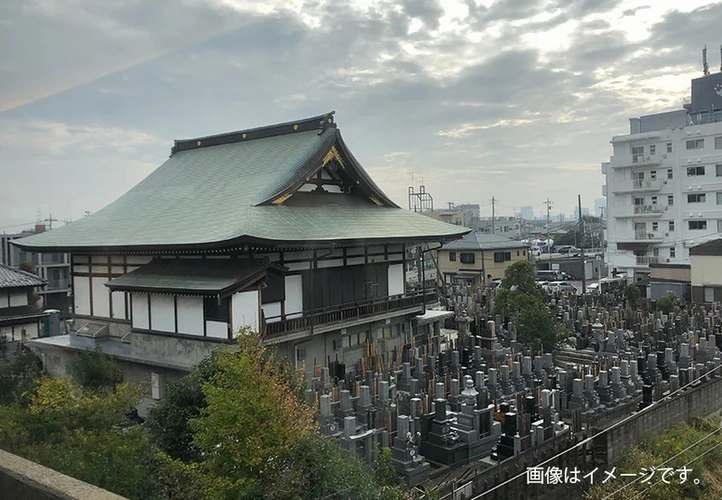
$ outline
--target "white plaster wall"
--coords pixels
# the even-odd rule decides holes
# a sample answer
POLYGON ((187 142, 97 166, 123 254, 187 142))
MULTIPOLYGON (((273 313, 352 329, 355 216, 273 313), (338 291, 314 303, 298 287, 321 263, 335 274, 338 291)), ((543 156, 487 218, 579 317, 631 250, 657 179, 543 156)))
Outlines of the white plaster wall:
POLYGON ((29 323, 24 325, 19 325, 19 332, 23 327, 26 331, 26 339, 33 339, 38 338, 39 332, 37 323, 29 323))
POLYGON ((258 322, 259 300, 258 291, 249 291, 236 294, 232 296, 232 327, 234 334, 242 327, 247 326, 258 333, 258 322))
POLYGON ((112 292, 111 297, 113 308, 113 318, 118 319, 126 319, 125 298, 125 292, 112 292))
POLYGON ((10 293, 10 307, 24 306, 28 305, 28 297, 26 291, 20 291, 12 290, 8 293, 10 293))
POLYGON ((105 285, 109 280, 104 277, 93 277, 92 279, 93 311, 93 317, 99 317, 110 318, 110 295, 109 290, 105 285))
POLYGON ((285 277, 285 312, 287 316, 291 318, 301 316, 293 313, 301 313, 303 309, 303 284, 302 275, 291 275, 285 277))
POLYGON ((175 332, 175 323, 174 300, 172 295, 161 295, 151 294, 151 330, 155 330, 165 332, 175 332))
POLYGON ((365 263, 365 257, 349 257, 351 258, 347 258, 347 265, 350 266, 356 265, 360 265, 365 263))
POLYGON ((280 318, 276 317, 281 315, 282 311, 281 310, 281 302, 275 302, 273 303, 267 303, 262 306, 264 317, 268 323, 276 322, 280 321, 280 318), (271 318, 275 317, 277 318, 271 318))
POLYGON ((228 338, 228 327, 227 323, 222 322, 210 321, 206 321, 206 333, 208 337, 226 339, 228 338))
POLYGON ((700 256, 694 255, 690 257, 691 265, 691 281, 692 285, 722 286, 722 256, 700 256))
POLYGON ((390 296, 395 295, 400 295, 404 293, 405 284, 404 275, 404 268, 403 264, 396 264, 388 266, 388 293, 390 296))
POLYGON ((88 277, 73 277, 73 293, 75 310, 75 314, 82 315, 90 315, 90 302, 89 279, 88 277))
POLYGON ((150 329, 148 314, 148 295, 143 293, 132 293, 132 324, 133 328, 146 329, 150 329))
POLYGON ((338 267, 343 266, 343 259, 333 259, 331 260, 320 260, 316 263, 318 268, 323 268, 338 267))
POLYGON ((178 333, 197 335, 203 336, 203 301, 202 297, 184 296, 177 296, 178 327, 178 333))

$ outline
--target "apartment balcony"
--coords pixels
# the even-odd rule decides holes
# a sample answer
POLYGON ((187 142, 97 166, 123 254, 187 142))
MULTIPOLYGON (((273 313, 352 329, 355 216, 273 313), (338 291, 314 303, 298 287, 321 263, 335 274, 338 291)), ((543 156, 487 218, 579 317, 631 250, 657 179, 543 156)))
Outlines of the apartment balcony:
POLYGON ((618 168, 626 168, 640 166, 656 166, 661 164, 662 157, 658 155, 636 155, 628 154, 630 155, 616 156, 612 157, 614 161, 610 163, 611 168, 615 169, 618 168))
POLYGON ((619 218, 652 218, 661 216, 664 212, 668 210, 668 207, 657 204, 651 205, 635 205, 623 207, 614 210, 614 217, 619 218))
POLYGON ((658 179, 654 180, 643 180, 633 179, 635 180, 626 181, 621 183, 617 186, 615 186, 614 193, 633 193, 656 192, 661 190, 665 183, 666 182, 658 179))
POLYGON ((636 264, 638 266, 643 266, 647 267, 652 264, 656 264, 660 262, 660 256, 635 256, 636 264))
POLYGON ((438 300, 437 291, 426 290, 403 295, 388 296, 350 304, 346 304, 282 316, 266 317, 263 329, 263 339, 267 342, 280 342, 303 337, 309 334, 326 332, 374 319, 381 319, 398 314, 421 312, 426 303, 433 303, 438 300))
POLYGON ((664 238, 662 233, 645 232, 640 231, 636 231, 632 234, 618 236, 618 241, 624 243, 637 243, 644 244, 659 243, 663 242, 664 238))

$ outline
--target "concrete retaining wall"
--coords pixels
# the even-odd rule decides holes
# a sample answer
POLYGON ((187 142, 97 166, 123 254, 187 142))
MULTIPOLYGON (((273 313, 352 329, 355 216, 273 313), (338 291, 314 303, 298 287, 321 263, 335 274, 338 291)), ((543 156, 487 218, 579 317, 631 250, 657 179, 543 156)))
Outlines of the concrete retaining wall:
POLYGON ((0 449, 0 499, 45 500, 127 500, 125 498, 40 465, 4 451, 0 449))

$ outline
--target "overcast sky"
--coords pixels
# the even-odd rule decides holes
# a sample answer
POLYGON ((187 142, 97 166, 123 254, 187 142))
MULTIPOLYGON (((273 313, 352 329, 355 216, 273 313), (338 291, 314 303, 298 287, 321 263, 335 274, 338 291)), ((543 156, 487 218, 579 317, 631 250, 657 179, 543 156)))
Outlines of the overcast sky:
POLYGON ((590 209, 603 190, 600 163, 611 155, 610 137, 628 133, 630 116, 679 108, 693 77, 701 76, 701 48, 708 44, 711 70, 718 71, 722 4, 693 0, 548 0, 377 1, 309 0, 63 0, 0 0, 0 231, 11 232, 50 214, 60 220, 74 220, 115 200, 167 159, 174 139, 213 134, 312 116, 333 110, 346 143, 383 190, 404 208, 412 171, 417 185, 422 178, 438 207, 448 203, 480 203, 483 217, 490 215, 490 197, 498 198, 497 214, 511 214, 525 204, 542 214, 547 196, 555 203, 555 211, 572 212, 578 193, 590 209))

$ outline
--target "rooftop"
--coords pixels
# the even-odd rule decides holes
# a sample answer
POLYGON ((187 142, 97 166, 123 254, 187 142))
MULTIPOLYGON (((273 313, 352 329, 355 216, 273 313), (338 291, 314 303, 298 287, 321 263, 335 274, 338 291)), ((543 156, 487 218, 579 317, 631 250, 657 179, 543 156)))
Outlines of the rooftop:
POLYGON ((22 270, 16 269, 0 264, 0 289, 43 286, 47 283, 36 275, 22 270))
POLYGON ((690 256, 722 256, 722 237, 717 239, 711 240, 704 243, 699 244, 690 248, 690 256))
POLYGON ((442 247, 442 250, 489 250, 519 248, 527 248, 524 243, 499 235, 480 232, 476 231, 466 235, 461 239, 448 243, 442 247))
POLYGON ((226 295, 255 283, 264 277, 269 268, 280 268, 280 266, 259 260, 234 259, 156 259, 148 264, 122 276, 109 281, 106 286, 114 291, 152 291, 156 293, 166 293, 196 295, 226 295))
POLYGON ((190 251, 255 247, 327 246, 330 242, 349 245, 361 242, 450 241, 470 231, 401 209, 388 198, 372 180, 345 145, 331 113, 309 119, 213 136, 176 141, 169 159, 127 193, 101 210, 75 222, 49 232, 14 241, 18 247, 39 251, 160 251, 190 251), (313 184, 316 190, 300 189, 313 184))

